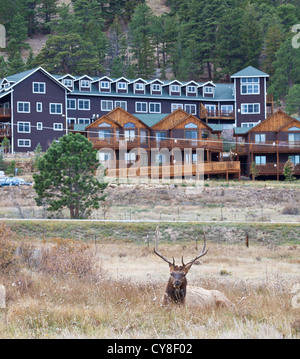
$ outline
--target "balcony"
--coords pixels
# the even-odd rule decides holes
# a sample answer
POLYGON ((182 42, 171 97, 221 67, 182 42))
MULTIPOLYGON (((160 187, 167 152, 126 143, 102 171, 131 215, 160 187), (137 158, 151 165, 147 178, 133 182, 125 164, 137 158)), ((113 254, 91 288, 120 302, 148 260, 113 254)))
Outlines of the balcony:
POLYGON ((11 131, 11 126, 9 124, 5 124, 1 123, 3 124, 0 123, 0 138, 9 137, 11 137, 12 132, 11 131))
MULTIPOLYGON (((257 166, 257 167, 259 174, 260 175, 264 176, 265 175, 276 176, 277 174, 277 170, 279 175, 283 175, 283 171, 285 164, 286 163, 279 163, 278 167, 276 163, 268 163, 268 164, 260 166, 257 166)), ((298 165, 295 165, 294 172, 295 175, 300 175, 300 164, 296 164, 298 165)))
POLYGON ((299 153, 300 151, 300 142, 277 141, 265 141, 267 142, 245 144, 241 143, 237 144, 236 149, 236 153, 241 156, 245 155, 252 152, 255 153, 299 153))
POLYGON ((200 117, 201 119, 205 118, 214 119, 225 119, 231 120, 235 119, 235 111, 229 111, 218 109, 211 110, 207 109, 202 105, 200 108, 200 117))
POLYGON ((184 148, 194 149, 201 148, 213 151, 222 152, 223 150, 223 141, 221 140, 208 139, 206 140, 188 139, 184 140, 180 139, 168 139, 170 140, 165 140, 159 141, 155 140, 151 140, 151 148, 156 148, 160 149, 162 148, 166 148, 170 149, 175 148, 186 149, 184 148))
POLYGON ((11 109, 9 108, 0 108, 0 118, 10 118, 11 116, 11 109))

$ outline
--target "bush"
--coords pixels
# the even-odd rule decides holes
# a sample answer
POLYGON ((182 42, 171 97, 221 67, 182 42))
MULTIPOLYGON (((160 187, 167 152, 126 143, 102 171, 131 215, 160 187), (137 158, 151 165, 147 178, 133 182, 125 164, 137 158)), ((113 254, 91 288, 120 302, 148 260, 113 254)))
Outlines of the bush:
POLYGON ((80 242, 74 240, 54 238, 55 246, 51 249, 47 249, 42 251, 40 267, 39 269, 43 272, 55 276, 60 276, 67 277, 72 276, 90 278, 95 278, 99 273, 96 263, 97 263, 95 255, 89 246, 80 242))
POLYGON ((282 214, 287 215, 299 215, 300 211, 298 207, 296 207, 293 205, 288 205, 282 210, 282 214))
POLYGON ((10 229, 3 222, 0 225, 0 274, 5 274, 16 273, 19 269, 19 263, 16 254, 17 245, 14 242, 14 238, 12 233, 10 229))

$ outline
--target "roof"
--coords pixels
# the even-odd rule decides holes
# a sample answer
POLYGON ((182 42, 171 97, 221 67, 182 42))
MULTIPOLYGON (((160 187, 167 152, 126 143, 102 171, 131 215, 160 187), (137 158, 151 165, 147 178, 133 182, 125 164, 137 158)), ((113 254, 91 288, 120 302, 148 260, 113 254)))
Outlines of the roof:
POLYGON ((231 78, 249 77, 269 77, 269 75, 251 66, 248 66, 248 67, 238 72, 231 76, 231 78))
POLYGON ((81 132, 85 132, 86 130, 87 124, 74 124, 74 131, 81 132))
POLYGON ((170 114, 165 114, 161 113, 163 114, 135 114, 135 118, 136 117, 149 127, 151 127, 153 126, 169 115, 170 114))
POLYGON ((214 132, 222 132, 223 130, 223 125, 217 124, 209 124, 209 126, 212 130, 214 132))
POLYGON ((248 127, 237 127, 235 128, 234 129, 234 135, 246 135, 248 133, 249 129, 248 127))

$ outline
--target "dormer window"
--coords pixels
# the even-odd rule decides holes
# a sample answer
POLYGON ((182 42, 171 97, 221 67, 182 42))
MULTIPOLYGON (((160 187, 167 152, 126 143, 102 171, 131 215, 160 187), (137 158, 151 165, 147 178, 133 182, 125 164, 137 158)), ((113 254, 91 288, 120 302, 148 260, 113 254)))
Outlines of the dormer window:
POLYGON ((171 92, 180 92, 180 86, 178 85, 171 85, 171 92))
POLYGON ((100 84, 100 88, 106 90, 108 90, 110 86, 110 85, 109 81, 101 81, 100 84))
POLYGON ((144 91, 144 84, 140 83, 135 83, 134 86, 135 91, 144 91))
POLYGON ((80 84, 81 88, 89 89, 90 87, 90 81, 88 80, 81 80, 80 84))
POLYGON ((117 88, 119 89, 117 90, 126 91, 127 91, 127 83, 125 82, 118 82, 117 88))
POLYGON ((161 85, 159 84, 153 84, 152 87, 152 91, 161 91, 161 85))
POLYGON ((63 79, 63 84, 67 87, 68 87, 72 88, 73 86, 73 80, 69 79, 63 79))
POLYGON ((187 89, 188 93, 196 93, 196 86, 188 86, 187 89))
POLYGON ((210 86, 206 86, 205 88, 204 86, 204 94, 208 94, 213 95, 214 93, 214 88, 210 86))

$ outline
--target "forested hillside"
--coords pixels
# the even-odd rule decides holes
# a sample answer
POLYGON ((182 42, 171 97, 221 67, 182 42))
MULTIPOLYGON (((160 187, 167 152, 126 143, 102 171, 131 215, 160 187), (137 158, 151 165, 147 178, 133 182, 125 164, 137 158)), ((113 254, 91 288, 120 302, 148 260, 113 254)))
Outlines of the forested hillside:
POLYGON ((300 0, 164 0, 170 11, 160 14, 153 12, 146 0, 72 0, 68 1, 46 0, 0 0, 0 22, 6 26, 8 38, 6 51, 0 59, 0 78, 25 69, 40 65, 49 71, 56 74, 71 73, 75 75, 86 74, 93 76, 108 75, 112 77, 175 78, 182 80, 190 80, 212 79, 216 81, 229 81, 230 75, 249 65, 256 67, 270 74, 269 92, 284 103, 288 112, 294 114, 300 114, 300 50, 292 46, 292 39, 296 34, 291 31, 292 27, 300 22, 300 0), (48 39, 41 51, 35 57, 29 47, 27 39, 38 34, 44 34, 48 39), (24 53, 28 54, 24 60, 24 53))

